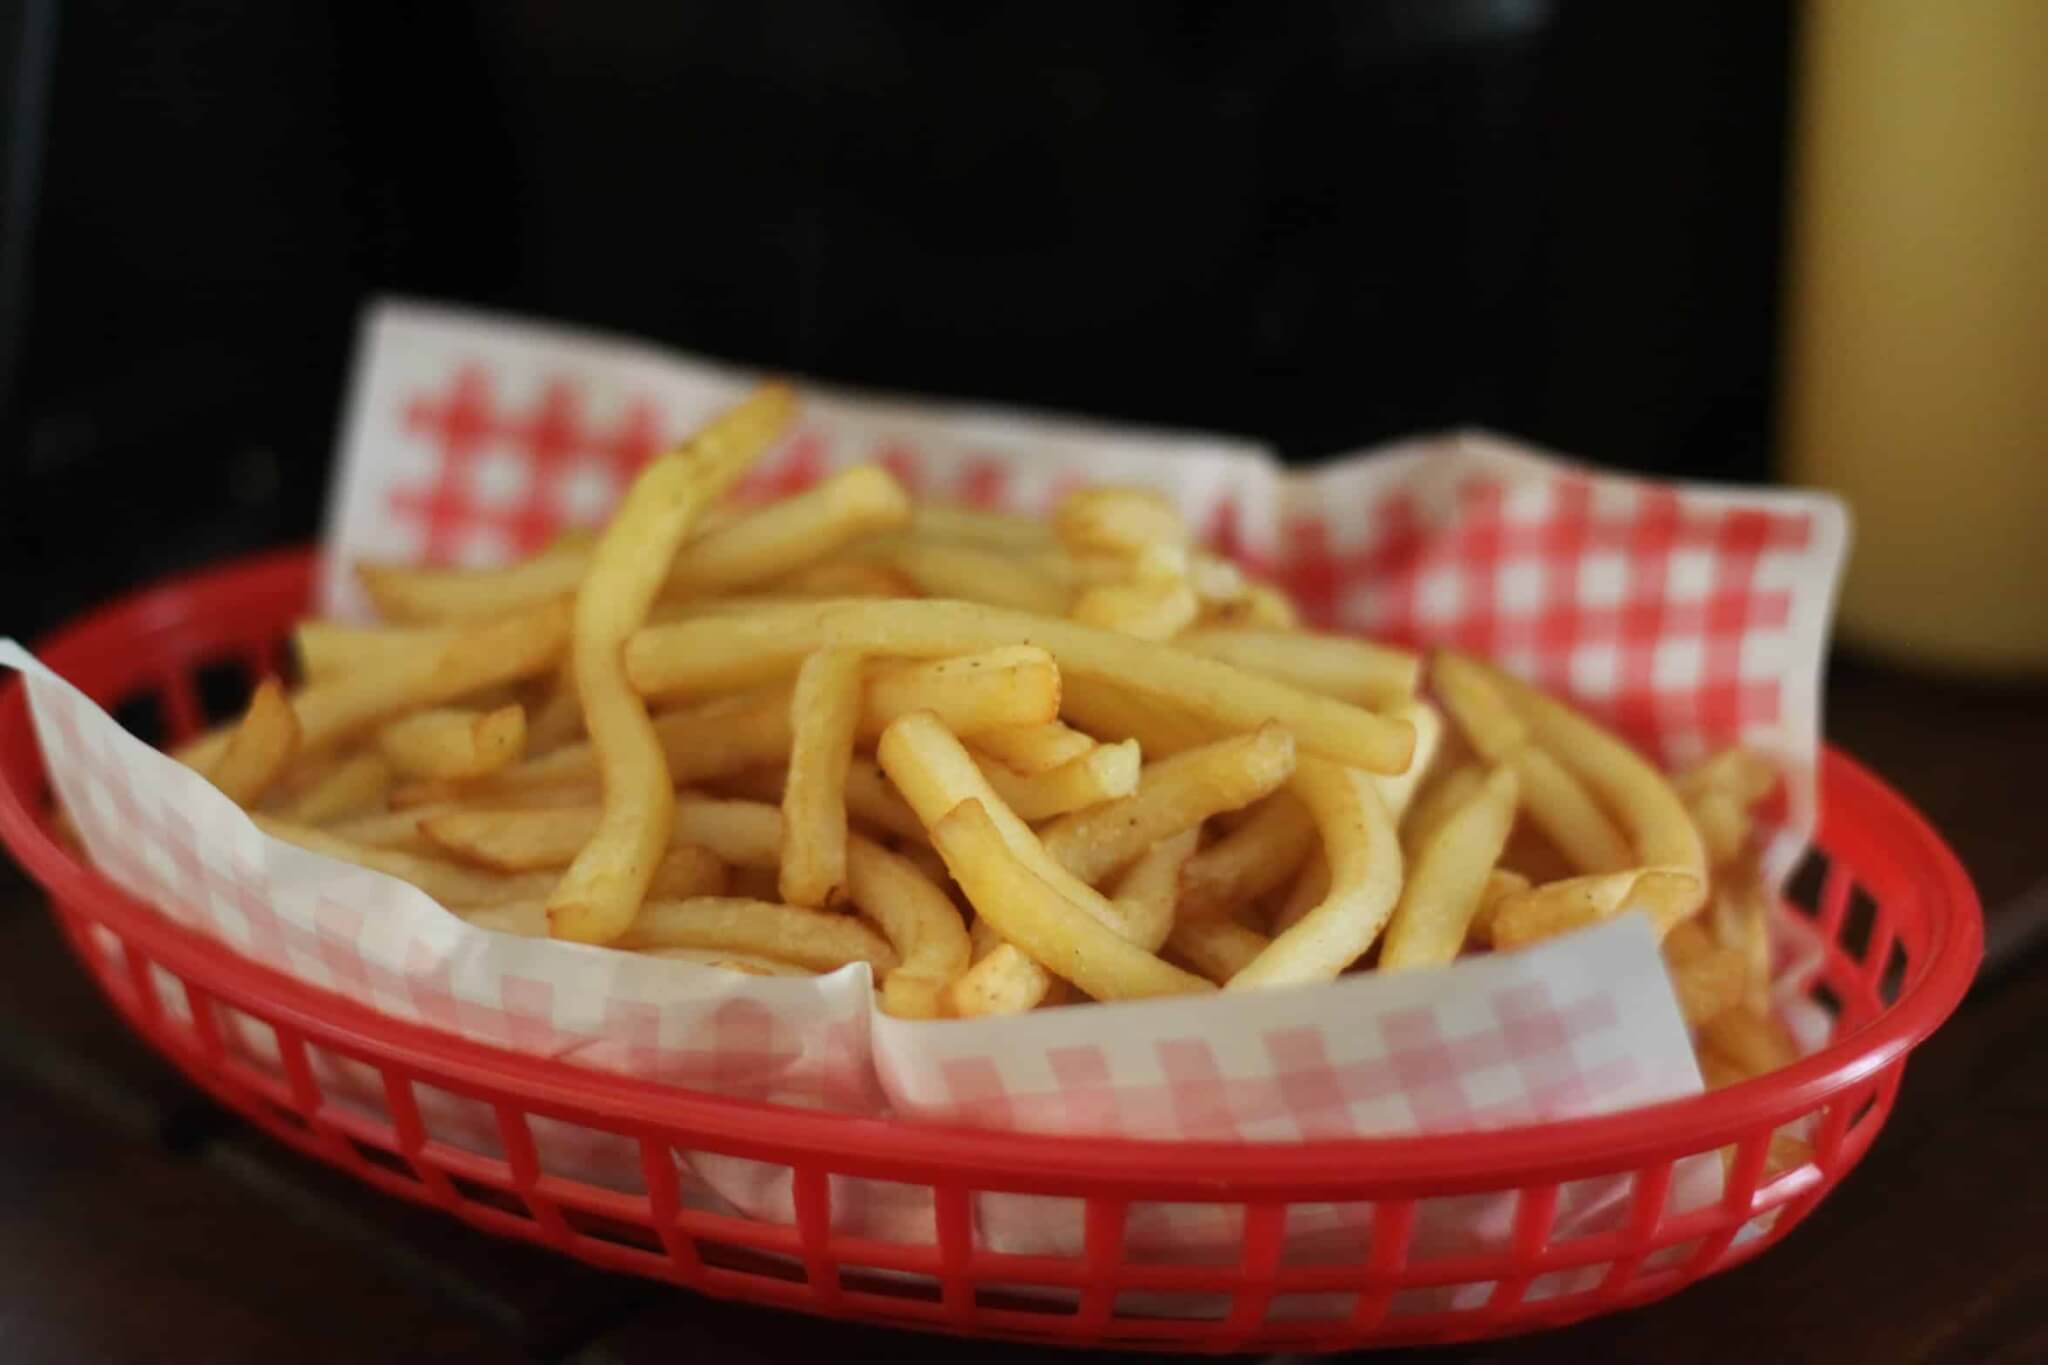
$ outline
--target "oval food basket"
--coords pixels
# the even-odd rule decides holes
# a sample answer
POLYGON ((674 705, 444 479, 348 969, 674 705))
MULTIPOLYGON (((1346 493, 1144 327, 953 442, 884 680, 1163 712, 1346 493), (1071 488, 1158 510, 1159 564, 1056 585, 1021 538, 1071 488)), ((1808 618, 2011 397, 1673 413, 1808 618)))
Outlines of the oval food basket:
MULTIPOLYGON (((1969 881, 1940 839, 1902 800, 1844 755, 1824 755, 1816 862, 1793 886, 1826 949, 1810 990, 1836 1017, 1832 1042, 1789 1068, 1706 1096, 1589 1120, 1449 1136, 1288 1144, 1151 1143, 965 1131, 785 1108, 637 1082, 500 1050, 385 1016, 252 963, 120 891, 58 840, 22 682, 0 686, 0 837, 48 892, 73 948, 129 1023, 208 1091, 280 1138, 382 1190, 438 1207, 482 1229, 693 1289, 844 1318, 1053 1343, 1192 1350, 1321 1349, 1469 1339, 1535 1330, 1650 1301, 1756 1254, 1787 1234, 1862 1157, 1891 1110, 1908 1052, 1946 1017, 1966 991, 1981 953, 1981 914, 1969 881), (794 1223, 775 1224, 694 1208, 678 1194, 677 1153, 735 1156, 790 1170, 794 1223), (1126 1244, 1127 1216, 1150 1204, 1217 1206, 1243 1229, 1234 1261, 1165 1262, 1126 1244), (831 1222, 835 1181, 891 1182, 927 1193, 934 1215, 929 1239, 906 1245, 844 1235, 831 1222), (1075 1216, 1072 1255, 1015 1255, 976 1243, 975 1201, 991 1192, 1058 1201, 1075 1216), (638 1146, 646 1188, 629 1193, 542 1171, 533 1135, 538 1120, 638 1146), (1491 1194, 1513 1213, 1490 1253, 1440 1256, 1412 1234, 1430 1202, 1491 1194), (482 1104, 503 1144, 490 1156, 432 1138, 421 1118, 422 1086, 482 1104), (1348 1254, 1303 1261, 1287 1247, 1290 1209, 1355 1209, 1360 1232, 1348 1254), (381 1080, 385 1112, 374 1116, 324 1095, 307 1057, 316 1049, 357 1062, 381 1080), (1596 1232, 1579 1236, 1555 1226, 1561 1191, 1606 1180, 1621 1206, 1596 1232), (1674 1209, 1674 1171, 1701 1153, 1723 1162, 1722 1196, 1702 1207, 1674 1209), (222 1011, 236 1011, 274 1030, 279 1066, 263 1068, 223 1042, 222 1011), (1803 1134, 1812 1158, 1781 1172, 1767 1159, 1774 1134, 1803 1134), (166 979, 181 984, 185 1005, 170 1009, 166 979)), ((202 681, 279 671, 286 632, 311 599, 313 559, 298 551, 248 560, 142 592, 77 622, 44 643, 40 657, 106 708, 154 705, 172 741, 206 722, 202 681)))

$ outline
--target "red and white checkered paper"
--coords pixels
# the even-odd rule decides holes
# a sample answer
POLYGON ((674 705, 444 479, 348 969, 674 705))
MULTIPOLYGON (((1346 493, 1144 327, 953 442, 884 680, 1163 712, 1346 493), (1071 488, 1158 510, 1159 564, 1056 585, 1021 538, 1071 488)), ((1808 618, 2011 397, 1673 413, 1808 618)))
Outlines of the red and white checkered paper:
MULTIPOLYGON (((393 1013, 499 1045, 649 1079, 798 1104, 1033 1131, 1262 1141, 1446 1131, 1601 1113, 1697 1092, 1700 1078, 1650 933, 1637 915, 1524 953, 1298 990, 1069 1009, 1011 1018, 906 1023, 878 1012, 864 966, 813 980, 768 979, 472 928, 408 885, 269 840, 208 783, 124 733, 107 715, 23 657, 38 731, 59 790, 97 864, 130 890, 262 962, 393 1013)), ((802 426, 750 479, 751 494, 787 493, 851 463, 880 461, 922 495, 990 507, 1043 512, 1069 487, 1110 480, 1159 486, 1211 540, 1284 585, 1318 624, 1470 649, 1566 695, 1672 764, 1738 739, 1777 755, 1790 775, 1785 862, 1811 827, 1822 649, 1847 530, 1839 505, 1818 495, 1678 486, 1607 475, 1476 433, 1420 438, 1297 473, 1243 441, 808 390, 802 426)), ((407 303, 375 310, 363 334, 332 502, 323 605, 338 615, 360 610, 347 566, 359 557, 481 563, 535 550, 562 527, 600 522, 640 462, 745 391, 750 375, 628 343, 407 303)), ((985 1242, 1011 1250, 1058 1250, 1080 1236, 1078 1218, 1052 1201, 988 1195, 979 1209, 985 1242)), ((929 1196, 842 1181, 834 1215, 868 1235, 929 1235, 929 1196)), ((691 1172, 726 1201, 763 1217, 790 1217, 787 1171, 701 1156, 691 1172)), ((1228 1215, 1176 1207, 1133 1216, 1133 1241, 1193 1254, 1235 1240, 1228 1215)), ((1505 1234, 1497 1199, 1426 1208, 1416 1236, 1474 1250, 1505 1234)), ((587 1174, 633 1186, 639 1173, 565 1141, 542 1147, 587 1174)), ((1356 1237, 1355 1217, 1295 1209, 1291 1241, 1356 1237)), ((1591 1181, 1560 1208, 1559 1226, 1611 1214, 1614 1191, 1591 1181)), ((1688 1197, 1712 1197, 1713 1163, 1703 1163, 1688 1197)))

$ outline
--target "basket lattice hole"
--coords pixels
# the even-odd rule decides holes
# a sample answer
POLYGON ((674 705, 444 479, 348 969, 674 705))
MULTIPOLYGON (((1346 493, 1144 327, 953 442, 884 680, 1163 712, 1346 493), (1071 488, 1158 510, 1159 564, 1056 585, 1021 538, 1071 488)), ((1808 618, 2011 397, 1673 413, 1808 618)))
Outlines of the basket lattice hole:
POLYGON ((1270 1322, 1349 1321, 1357 1310, 1359 1294, 1348 1291, 1327 1291, 1323 1292, 1287 1292, 1274 1295, 1268 1304, 1265 1319, 1270 1322))
POLYGON ((403 1157, 388 1149, 352 1138, 346 1138, 348 1145, 363 1162, 416 1183, 419 1179, 417 1173, 403 1157))
POLYGON ((131 694, 117 701, 109 710, 113 718, 130 733, 154 747, 162 747, 168 740, 168 723, 161 695, 152 689, 131 694))
POLYGON ((1376 1207, 1370 1202, 1313 1202, 1288 1205, 1284 1222, 1280 1264, 1288 1267, 1350 1265, 1364 1263, 1371 1254, 1376 1207))
POLYGON ((1816 851, 1808 851, 1785 884, 1784 900, 1792 908, 1812 917, 1817 914, 1829 865, 1825 856, 1816 851))
POLYGON ((579 1238, 660 1254, 664 1251, 660 1237, 651 1226, 564 1205, 561 1210, 563 1219, 579 1238))
POLYGON ((1239 1204, 1195 1202, 1133 1201, 1128 1207, 1124 1231, 1125 1259, 1131 1263, 1209 1266, 1236 1266, 1242 1257, 1245 1232, 1245 1209, 1239 1204))
POLYGON ((1234 1301, 1232 1293, 1219 1291, 1160 1290, 1125 1288, 1118 1291, 1113 1304, 1113 1317, 1119 1321, 1148 1320, 1183 1320, 1198 1321, 1221 1320, 1230 1316, 1234 1301))
POLYGON ((1085 1246, 1087 1203, 1079 1197, 999 1192, 990 1191, 974 1194, 974 1237, 980 1250, 1002 1253, 1041 1251, 1051 1254, 1072 1257, 1081 1255, 1085 1246), (998 1234, 1005 1228, 1031 1228, 1029 1244, 1011 1244, 998 1234))
POLYGON ((274 1124, 280 1125, 302 1134, 309 1134, 311 1129, 309 1120, 292 1107, 272 1100, 264 1099, 257 1102, 262 1116, 274 1124))
POLYGON ((426 1141, 426 1150, 437 1155, 452 1152, 502 1161, 504 1154, 503 1142, 493 1107, 484 1101, 451 1092, 416 1077, 409 1082, 426 1141))
POLYGON ((1881 999, 1888 1005, 1896 1002, 1903 991, 1908 974, 1909 962, 1907 952, 1901 943, 1894 941, 1887 952, 1883 968, 1876 978, 1876 989, 1881 999))
POLYGON ((831 1225, 834 1233, 871 1240, 906 1245, 929 1245, 935 1237, 935 1201, 932 1188, 895 1181, 835 1174, 830 1177, 831 1225))
POLYGON ((735 1274, 788 1283, 805 1283, 807 1278, 801 1263, 795 1259, 745 1246, 702 1237, 693 1238, 700 1260, 707 1267, 735 1274))
POLYGON ((515 1193, 462 1176, 449 1174, 449 1181, 456 1194, 466 1202, 531 1222, 532 1213, 526 1202, 515 1193))
POLYGON ((926 1303, 940 1303, 943 1297, 939 1283, 930 1276, 863 1266, 840 1266, 838 1273, 842 1290, 880 1298, 926 1303))
POLYGON ((1874 898, 1860 886, 1851 886, 1847 909, 1837 936, 1838 944, 1845 953, 1860 963, 1866 957, 1878 919, 1878 907, 1874 898))
POLYGON ((255 685, 246 661, 238 657, 212 659, 194 669, 194 680, 202 714, 208 724, 217 724, 235 717, 245 710, 255 685))
POLYGON ((990 1282, 975 1285, 974 1302, 977 1309, 1037 1314, 1048 1317, 1072 1316, 1077 1311, 1080 1299, 1075 1290, 1051 1286, 1039 1286, 990 1282))
POLYGON ((1833 1018, 1839 1020, 1844 1012, 1843 1002, 1839 993, 1833 986, 1824 981, 1816 981, 1809 993, 1809 997, 1833 1018))

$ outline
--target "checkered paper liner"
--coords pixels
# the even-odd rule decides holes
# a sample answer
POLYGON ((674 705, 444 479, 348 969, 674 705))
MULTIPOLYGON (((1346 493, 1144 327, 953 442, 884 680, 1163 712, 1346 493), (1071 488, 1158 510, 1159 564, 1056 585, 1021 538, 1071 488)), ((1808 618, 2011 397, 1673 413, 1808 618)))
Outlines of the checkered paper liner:
MULTIPOLYGON (((1046 1132, 1259 1141, 1436 1132, 1602 1113, 1698 1092, 1699 1074, 1651 936, 1634 916, 1550 945, 1431 972, 1226 998, 1089 1006, 1012 1018, 908 1023, 879 1013, 865 966, 810 980, 766 979, 474 929, 410 886, 270 840, 206 782, 142 743, 19 651, 0 657, 29 672, 34 720, 58 791, 97 866, 133 893, 266 965, 398 1015, 500 1046, 660 1082, 834 1110, 1046 1132)), ((1672 764, 1738 739, 1775 754, 1788 770, 1788 817, 1772 862, 1787 867, 1812 826, 1820 659, 1847 529, 1837 504, 1813 495, 1684 487, 1608 476, 1480 434, 1427 437, 1295 473, 1246 442, 808 390, 803 424, 748 482, 754 496, 793 491, 849 464, 879 461, 924 496, 1036 513, 1088 481, 1146 482, 1168 492, 1209 540, 1285 586, 1319 625, 1474 650, 1566 695, 1672 764)), ((626 343, 411 304, 374 311, 362 336, 331 510, 322 605, 335 615, 361 612, 346 567, 360 556, 480 564, 535 550, 561 528, 600 522, 640 462, 746 390, 750 376, 626 343)), ((988 1194, 976 1210, 984 1243, 1012 1251, 1054 1251, 1079 1243, 1079 1214, 1044 1199, 988 1194)), ((702 1154, 683 1158, 697 1197, 765 1218, 790 1219, 788 1171, 702 1154)), ((834 1221, 861 1235, 929 1235, 929 1191, 837 1181, 834 1221)), ((1134 1212, 1133 1245, 1194 1258, 1235 1242, 1223 1210, 1174 1206, 1134 1212)), ((1475 1251, 1505 1236, 1500 1196, 1425 1203, 1416 1237, 1475 1251)), ((637 1188, 638 1162, 602 1142, 555 1133, 541 1140, 542 1161, 563 1172, 637 1188)), ((1356 1241, 1359 1218, 1337 1208, 1290 1213, 1289 1248, 1356 1241)), ((1589 1181, 1561 1202, 1558 1226, 1589 1226, 1616 1214, 1615 1190, 1589 1181)), ((422 1113, 443 1140, 488 1144, 452 1098, 422 1113)), ((1686 1207, 1715 1196, 1719 1168, 1701 1161, 1672 1187, 1686 1207)), ((379 1096, 331 1060, 321 1078, 343 1100, 375 1107, 379 1096)))

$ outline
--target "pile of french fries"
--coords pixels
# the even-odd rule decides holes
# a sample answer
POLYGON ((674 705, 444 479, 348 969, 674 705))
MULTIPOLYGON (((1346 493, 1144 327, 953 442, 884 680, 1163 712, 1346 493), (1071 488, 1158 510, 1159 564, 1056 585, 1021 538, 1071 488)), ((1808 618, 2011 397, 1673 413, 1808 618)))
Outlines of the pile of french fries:
POLYGON ((1241 991, 1440 966, 1471 952, 1511 951, 1633 908, 1651 917, 1709 1080, 1719 1085, 1785 1064, 1795 1053, 1769 1010, 1768 900, 1752 852, 1752 812, 1778 779, 1754 754, 1731 749, 1673 780, 1580 713, 1474 658, 1402 649, 1303 629, 1285 597, 1199 547, 1169 501, 1147 490, 1106 486, 1072 493, 1048 522, 913 502, 883 469, 856 467, 770 506, 733 506, 725 496, 792 422, 795 395, 769 384, 644 469, 603 531, 565 537, 530 561, 488 570, 361 564, 360 580, 388 625, 301 624, 302 686, 261 685, 243 718, 180 753, 278 838, 408 880, 475 925, 766 974, 801 976, 868 962, 888 1012, 915 1019, 1016 1012, 1075 1001, 1241 991))

